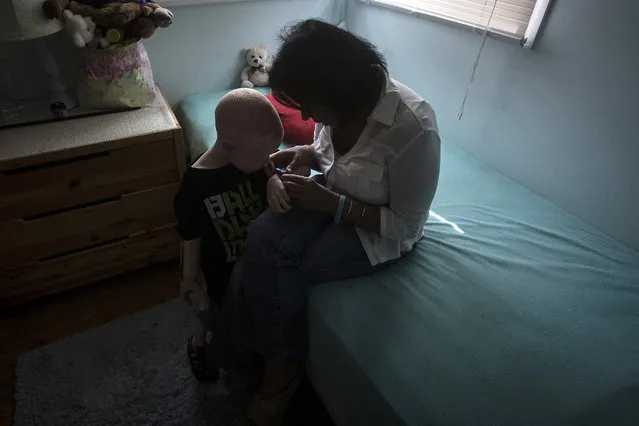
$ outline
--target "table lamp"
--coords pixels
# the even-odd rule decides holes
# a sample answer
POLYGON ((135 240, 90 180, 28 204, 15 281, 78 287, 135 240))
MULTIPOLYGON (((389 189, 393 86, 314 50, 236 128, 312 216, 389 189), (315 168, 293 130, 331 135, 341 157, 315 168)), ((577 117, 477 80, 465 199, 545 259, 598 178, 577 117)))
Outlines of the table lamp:
POLYGON ((59 69, 54 57, 50 52, 45 42, 42 38, 64 29, 61 21, 54 19, 48 19, 43 13, 43 0, 0 0, 0 41, 18 42, 29 40, 36 40, 37 49, 41 64, 47 76, 48 82, 49 98, 47 103, 29 103, 29 105, 20 105, 18 116, 3 119, 0 116, 0 127, 13 124, 21 124, 36 121, 49 120, 65 116, 69 110, 75 107, 76 103, 68 94, 65 86, 60 77, 59 69))

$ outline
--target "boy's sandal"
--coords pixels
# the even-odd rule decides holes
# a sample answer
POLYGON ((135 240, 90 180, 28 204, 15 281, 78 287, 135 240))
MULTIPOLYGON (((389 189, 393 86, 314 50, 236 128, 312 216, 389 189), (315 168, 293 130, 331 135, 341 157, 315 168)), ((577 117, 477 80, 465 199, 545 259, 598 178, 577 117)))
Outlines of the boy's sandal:
POLYGON ((201 382, 217 382, 219 378, 219 373, 217 369, 210 366, 207 359, 205 347, 197 347, 193 345, 193 337, 190 337, 187 343, 187 353, 192 372, 197 380, 201 382))
POLYGON ((292 398, 295 394, 303 378, 304 374, 302 366, 300 365, 296 374, 282 390, 276 396, 265 398, 256 395, 253 400, 247 414, 247 418, 252 426, 279 426, 281 423, 289 403, 292 398))

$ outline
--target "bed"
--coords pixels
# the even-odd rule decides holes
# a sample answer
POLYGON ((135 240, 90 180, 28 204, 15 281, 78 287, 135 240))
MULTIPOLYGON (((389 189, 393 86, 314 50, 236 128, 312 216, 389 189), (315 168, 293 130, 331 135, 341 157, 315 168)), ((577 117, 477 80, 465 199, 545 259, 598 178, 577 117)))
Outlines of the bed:
MULTIPOLYGON (((312 381, 338 425, 584 425, 588 424, 639 425, 639 254, 495 171, 454 144, 443 143, 441 181, 423 238, 405 259, 372 276, 324 284, 311 289, 309 308, 311 350, 308 369, 312 381)), ((181 115, 187 142, 208 137, 186 107, 181 115)))

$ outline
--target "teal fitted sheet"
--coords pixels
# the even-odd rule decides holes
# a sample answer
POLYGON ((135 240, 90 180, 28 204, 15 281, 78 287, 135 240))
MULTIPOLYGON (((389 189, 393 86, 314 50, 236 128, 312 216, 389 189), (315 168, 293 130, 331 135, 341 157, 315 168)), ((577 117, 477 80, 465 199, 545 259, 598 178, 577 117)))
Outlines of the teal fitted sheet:
POLYGON ((313 382, 338 423, 346 425, 516 425, 639 424, 639 254, 617 242, 502 175, 453 145, 443 145, 441 181, 424 237, 404 260, 375 275, 320 285, 312 289, 309 306, 311 346, 309 369, 313 382))

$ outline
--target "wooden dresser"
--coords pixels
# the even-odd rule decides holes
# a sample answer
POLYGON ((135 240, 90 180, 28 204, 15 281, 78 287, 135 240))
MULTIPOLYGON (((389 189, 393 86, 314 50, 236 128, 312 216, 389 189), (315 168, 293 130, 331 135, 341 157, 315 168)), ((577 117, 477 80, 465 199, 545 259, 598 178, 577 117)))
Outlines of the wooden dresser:
POLYGON ((0 130, 0 307, 9 306, 75 287, 151 264, 180 257, 180 240, 174 228, 173 198, 185 167, 184 146, 181 129, 168 104, 158 90, 158 99, 148 108, 0 130))

